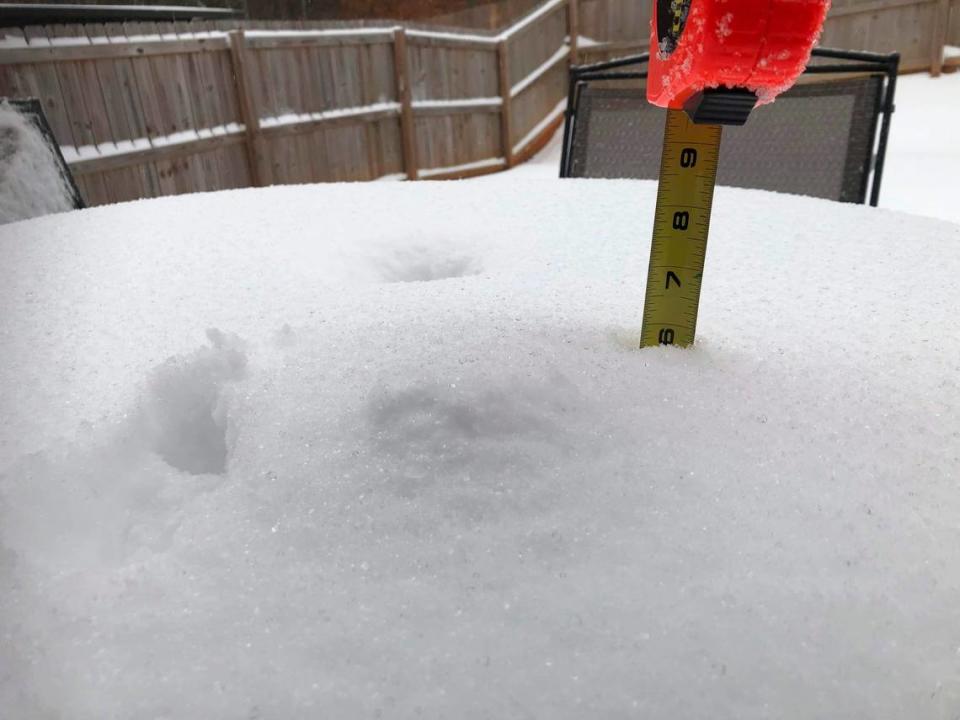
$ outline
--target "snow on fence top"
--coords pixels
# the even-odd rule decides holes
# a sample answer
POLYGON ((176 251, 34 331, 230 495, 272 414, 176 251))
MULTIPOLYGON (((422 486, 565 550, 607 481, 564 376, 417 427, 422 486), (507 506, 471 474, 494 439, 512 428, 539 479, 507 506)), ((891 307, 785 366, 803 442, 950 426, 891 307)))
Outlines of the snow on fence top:
POLYGON ((363 180, 403 173, 409 178, 458 176, 508 166, 536 149, 556 126, 555 105, 565 97, 564 71, 571 54, 566 0, 551 0, 501 33, 489 35, 388 25, 372 27, 207 29, 199 26, 131 27, 129 36, 98 26, 84 34, 8 35, 0 43, 0 59, 11 71, 0 76, 0 95, 40 94, 54 131, 89 204, 224 187, 330 180, 363 180))

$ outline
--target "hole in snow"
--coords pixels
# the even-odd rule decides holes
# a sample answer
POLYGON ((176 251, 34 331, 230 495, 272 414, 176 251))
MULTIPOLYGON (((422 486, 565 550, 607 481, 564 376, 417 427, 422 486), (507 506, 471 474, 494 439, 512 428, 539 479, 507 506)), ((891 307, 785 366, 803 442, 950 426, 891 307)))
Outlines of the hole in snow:
POLYGON ((171 358, 157 368, 150 384, 150 396, 144 411, 144 419, 148 426, 152 449, 167 463, 176 469, 193 474, 222 474, 226 471, 227 451, 227 413, 222 391, 224 383, 242 378, 246 363, 246 356, 239 338, 211 328, 206 332, 212 346, 200 348, 191 355, 171 358))
POLYGON ((423 282, 476 275, 481 272, 480 263, 473 258, 465 255, 448 255, 436 250, 424 248, 413 248, 408 250, 398 251, 391 257, 380 262, 379 269, 383 282, 423 282))

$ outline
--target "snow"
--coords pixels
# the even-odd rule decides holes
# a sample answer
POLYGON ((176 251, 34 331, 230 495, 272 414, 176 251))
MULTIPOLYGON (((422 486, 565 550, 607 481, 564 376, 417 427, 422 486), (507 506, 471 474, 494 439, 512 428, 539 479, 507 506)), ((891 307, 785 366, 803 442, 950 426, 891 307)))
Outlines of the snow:
POLYGON ((102 44, 116 44, 157 42, 175 40, 226 40, 228 36, 227 32, 211 31, 173 33, 96 36, 71 36, 57 37, 35 36, 28 38, 16 35, 6 35, 0 36, 0 49, 36 47, 73 47, 102 44))
POLYGON ((407 29, 405 34, 409 37, 416 38, 445 40, 452 42, 462 42, 477 43, 495 45, 502 39, 500 35, 484 35, 455 32, 434 31, 407 29))
POLYGON ((498 107, 502 105, 502 99, 498 96, 491 97, 472 97, 455 99, 437 100, 414 100, 411 106, 415 109, 429 109, 450 108, 473 107, 498 107))
POLYGON ((522 32, 538 20, 543 17, 553 12, 558 8, 563 6, 568 0, 551 0, 542 4, 535 10, 526 15, 502 32, 499 37, 504 40, 522 32))
POLYGON ((59 168, 59 161, 36 127, 7 102, 0 102, 0 225, 41 215, 69 210, 73 205, 70 189, 59 168))
POLYGON ((896 110, 892 119, 887 158, 881 185, 880 206, 960 222, 960 203, 956 197, 960 184, 960 138, 956 130, 960 125, 960 74, 952 73, 933 78, 926 74, 906 75, 898 79, 895 98, 896 110))
POLYGON ((400 25, 393 27, 354 27, 338 29, 330 28, 312 30, 308 29, 286 30, 246 30, 243 35, 248 39, 269 38, 329 37, 375 36, 388 38, 392 36, 396 30, 400 29, 400 25))
POLYGON ((260 118, 260 127, 265 129, 273 127, 278 127, 316 121, 320 121, 358 116, 378 112, 400 112, 401 104, 397 102, 379 102, 369 105, 334 109, 316 112, 302 113, 288 113, 278 116, 260 118))
POLYGON ((505 165, 505 159, 501 157, 492 158, 451 166, 441 166, 429 168, 420 168, 418 172, 418 177, 425 179, 451 173, 466 172, 501 167, 505 165))
POLYGON ((539 19, 555 10, 564 4, 567 0, 550 0, 522 18, 498 34, 485 35, 415 29, 407 29, 406 34, 410 37, 441 39, 454 42, 459 41, 488 44, 492 45, 507 39, 523 31, 539 19))
POLYGON ((245 133, 245 125, 232 123, 204 128, 186 130, 162 136, 144 137, 95 145, 73 146, 61 145, 61 152, 67 164, 74 164, 85 160, 120 155, 149 149, 153 147, 166 147, 187 144, 204 139, 245 133))
POLYGON ((722 44, 733 32, 730 24, 733 19, 733 13, 725 13, 718 21, 715 28, 715 32, 718 39, 722 44))
POLYGON ((277 187, 163 198, 39 218, 0 227, 0 704, 9 718, 581 717, 950 717, 960 705, 960 385, 960 338, 953 330, 960 293, 960 226, 899 213, 755 191, 717 189, 696 347, 636 350, 656 186, 651 182, 525 180, 510 172, 504 182, 382 183, 277 187))

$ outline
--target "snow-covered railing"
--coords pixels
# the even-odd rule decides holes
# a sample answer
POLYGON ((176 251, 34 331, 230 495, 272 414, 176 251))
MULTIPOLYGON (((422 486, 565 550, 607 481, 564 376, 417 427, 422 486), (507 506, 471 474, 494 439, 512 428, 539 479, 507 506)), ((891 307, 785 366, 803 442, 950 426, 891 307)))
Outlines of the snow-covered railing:
POLYGON ((450 114, 458 112, 479 112, 485 110, 499 112, 503 104, 502 98, 498 97, 464 98, 440 100, 432 100, 412 101, 411 105, 414 111, 423 114, 429 113, 440 114, 450 114))
POLYGON ((40 41, 32 41, 28 44, 25 39, 7 36, 0 40, 0 64, 6 65, 112 59, 190 54, 208 51, 227 50, 229 46, 226 33, 207 34, 203 37, 165 38, 158 35, 112 41, 107 38, 67 37, 61 38, 44 38, 40 41))
POLYGON ((505 158, 498 157, 462 164, 458 166, 433 168, 418 171, 420 179, 425 179, 438 178, 454 174, 462 175, 467 174, 477 174, 481 172, 503 169, 506 165, 505 158))
POLYGON ((542 146, 561 119, 567 65, 576 49, 576 0, 548 0, 505 30, 490 33, 388 24, 358 27, 234 28, 224 24, 139 24, 0 29, 0 96, 38 96, 89 205, 206 189, 292 182, 373 179, 401 174, 411 179, 462 177, 507 168, 542 146))
POLYGON ((327 111, 306 113, 289 113, 279 116, 260 118, 260 128, 262 132, 272 129, 287 128, 314 123, 323 123, 338 120, 352 120, 358 118, 368 119, 372 116, 380 117, 398 114, 401 107, 399 103, 393 102, 385 102, 366 106, 346 108, 339 108, 327 111))
POLYGON ((179 132, 164 136, 142 137, 119 141, 112 145, 88 146, 61 146, 61 152, 73 173, 87 174, 124 168, 130 165, 131 161, 146 159, 161 153, 168 158, 186 154, 194 154, 208 149, 224 147, 241 143, 246 129, 242 124, 231 123, 226 125, 179 132))

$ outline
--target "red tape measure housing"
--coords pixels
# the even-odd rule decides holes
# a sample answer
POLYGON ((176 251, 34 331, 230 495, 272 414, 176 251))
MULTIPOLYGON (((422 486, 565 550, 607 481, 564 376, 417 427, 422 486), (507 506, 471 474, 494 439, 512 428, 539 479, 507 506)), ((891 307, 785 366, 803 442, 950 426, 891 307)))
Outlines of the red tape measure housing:
POLYGON ((805 68, 812 48, 820 33, 831 0, 654 0, 654 17, 651 23, 651 46, 647 94, 649 102, 659 106, 679 109, 693 95, 707 88, 722 86, 748 89, 756 93, 759 104, 770 102, 780 93, 790 87, 805 68))

